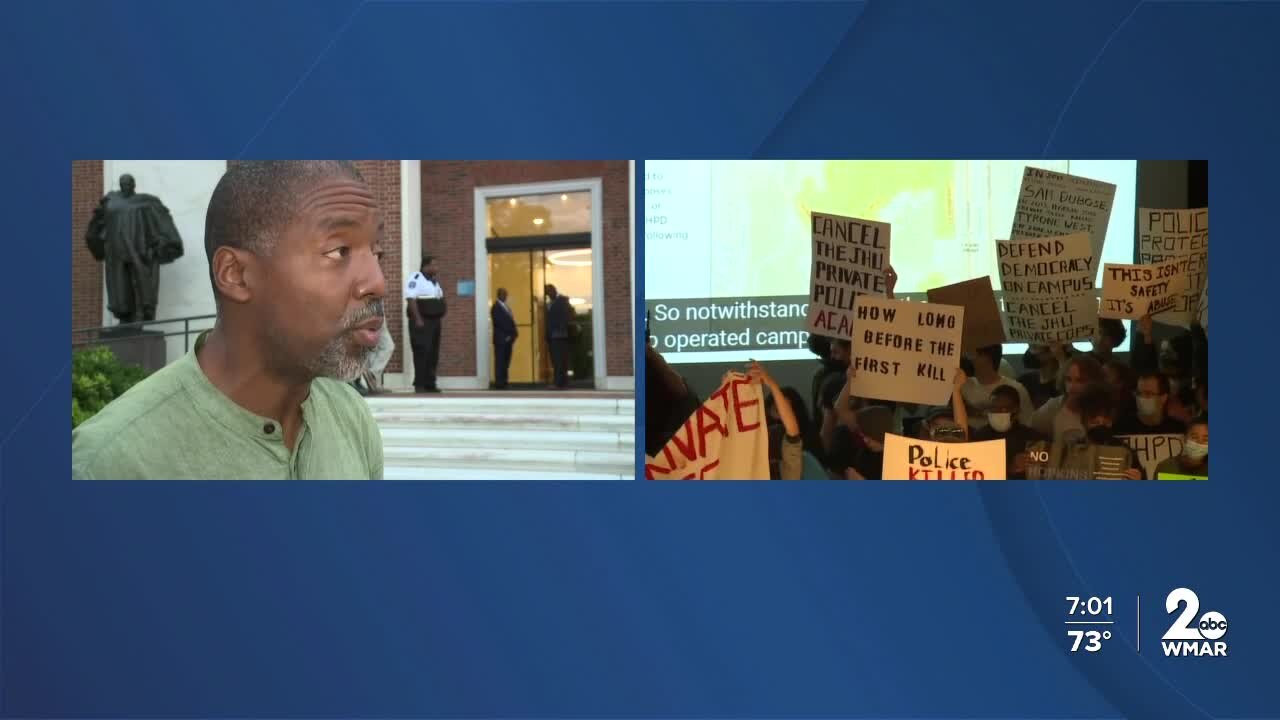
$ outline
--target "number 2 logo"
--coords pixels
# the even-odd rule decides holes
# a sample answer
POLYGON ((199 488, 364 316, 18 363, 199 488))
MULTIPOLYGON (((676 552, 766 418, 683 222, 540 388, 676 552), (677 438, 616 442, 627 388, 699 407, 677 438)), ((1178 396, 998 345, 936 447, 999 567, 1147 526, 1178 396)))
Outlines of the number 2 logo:
POLYGON ((1187 588, 1178 588, 1169 593, 1166 600, 1166 612, 1171 614, 1177 610, 1179 606, 1185 604, 1181 613, 1174 621, 1163 637, 1164 640, 1189 640, 1193 641, 1216 640, 1225 635, 1227 630, 1227 620, 1221 613, 1214 611, 1205 612, 1197 624, 1195 621, 1200 605, 1197 593, 1187 588))

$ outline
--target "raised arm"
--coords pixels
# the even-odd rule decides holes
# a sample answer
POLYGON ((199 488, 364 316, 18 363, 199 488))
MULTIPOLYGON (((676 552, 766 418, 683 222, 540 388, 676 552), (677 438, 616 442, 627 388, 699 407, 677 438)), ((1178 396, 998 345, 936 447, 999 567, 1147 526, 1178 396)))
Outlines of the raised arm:
POLYGON ((952 400, 954 421, 962 428, 966 442, 970 440, 969 433, 968 411, 964 401, 962 389, 967 380, 967 376, 963 369, 957 367, 953 383, 953 391, 952 400))

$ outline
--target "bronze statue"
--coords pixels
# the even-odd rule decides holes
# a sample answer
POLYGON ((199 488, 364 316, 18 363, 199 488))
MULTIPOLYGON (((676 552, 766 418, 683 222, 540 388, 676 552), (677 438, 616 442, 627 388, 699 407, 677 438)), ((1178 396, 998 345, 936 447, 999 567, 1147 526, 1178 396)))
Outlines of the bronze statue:
POLYGON ((159 265, 173 262, 184 254, 182 241, 168 209, 153 195, 135 193, 135 179, 126 173, 119 178, 120 190, 109 192, 96 208, 85 237, 89 249, 97 261, 106 261, 106 283, 109 309, 121 323, 154 320, 159 290, 159 265))

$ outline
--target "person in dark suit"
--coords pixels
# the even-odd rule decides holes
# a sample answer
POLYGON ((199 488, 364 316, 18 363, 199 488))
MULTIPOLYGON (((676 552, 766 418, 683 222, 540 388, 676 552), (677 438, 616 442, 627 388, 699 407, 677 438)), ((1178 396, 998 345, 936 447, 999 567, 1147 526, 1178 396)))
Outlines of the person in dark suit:
POLYGON ((517 328, 513 313, 506 303, 507 295, 505 288, 498 288, 497 293, 497 299, 491 307, 491 322, 495 355, 496 389, 506 388, 508 384, 508 375, 513 346, 518 334, 517 328))
POLYGON ((568 298, 558 293, 554 285, 547 284, 544 289, 548 301, 546 334, 553 366, 555 387, 564 388, 568 386, 568 369, 571 348, 570 325, 573 314, 568 298))

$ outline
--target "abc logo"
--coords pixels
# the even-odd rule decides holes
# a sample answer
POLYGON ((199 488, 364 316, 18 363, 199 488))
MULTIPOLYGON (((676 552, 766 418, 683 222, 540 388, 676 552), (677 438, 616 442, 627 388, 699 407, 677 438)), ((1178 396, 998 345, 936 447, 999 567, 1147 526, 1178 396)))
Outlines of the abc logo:
POLYGON ((1227 622, 1225 617, 1221 613, 1214 611, 1209 611, 1202 616, 1198 624, 1198 628, 1200 635, 1209 640, 1217 640, 1226 634, 1227 628, 1227 622))

